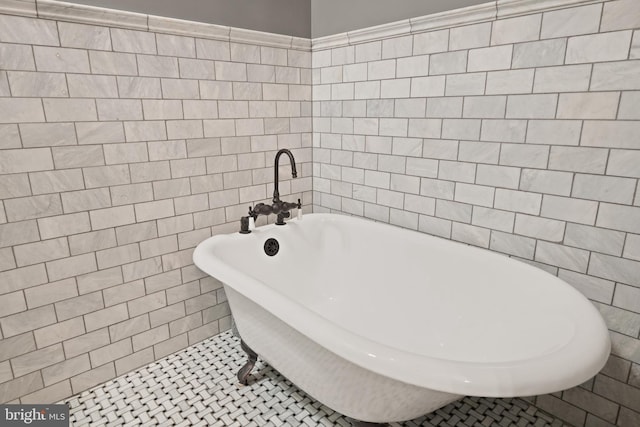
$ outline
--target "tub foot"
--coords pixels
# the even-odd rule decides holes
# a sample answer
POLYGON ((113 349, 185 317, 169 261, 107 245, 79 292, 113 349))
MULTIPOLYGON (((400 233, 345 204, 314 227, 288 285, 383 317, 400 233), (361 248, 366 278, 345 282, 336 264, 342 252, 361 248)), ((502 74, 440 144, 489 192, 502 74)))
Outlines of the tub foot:
POLYGON ((249 359, 245 365, 238 371, 237 376, 239 382, 244 385, 248 385, 248 378, 251 371, 255 365, 257 361, 258 355, 249 347, 246 344, 242 339, 240 343, 242 349, 247 355, 249 359))

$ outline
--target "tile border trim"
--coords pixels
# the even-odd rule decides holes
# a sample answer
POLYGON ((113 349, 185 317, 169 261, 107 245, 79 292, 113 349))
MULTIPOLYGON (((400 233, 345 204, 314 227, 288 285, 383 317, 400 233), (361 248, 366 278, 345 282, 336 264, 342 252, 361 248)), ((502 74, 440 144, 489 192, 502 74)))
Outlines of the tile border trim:
POLYGON ((393 22, 351 31, 312 39, 312 51, 340 47, 416 33, 479 23, 528 14, 582 5, 605 2, 610 0, 496 0, 481 4, 393 22))
POLYGON ((247 43, 273 47, 306 51, 311 51, 311 43, 310 39, 252 30, 198 22, 164 17, 139 13, 52 0, 0 0, 0 14, 16 15, 69 22, 155 32, 241 43, 247 43))

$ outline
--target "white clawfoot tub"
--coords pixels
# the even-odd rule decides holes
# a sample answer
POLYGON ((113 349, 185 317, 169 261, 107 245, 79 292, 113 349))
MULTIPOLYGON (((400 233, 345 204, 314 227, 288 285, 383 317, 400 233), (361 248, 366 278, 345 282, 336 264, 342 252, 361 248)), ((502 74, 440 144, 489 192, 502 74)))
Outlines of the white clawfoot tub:
POLYGON ((489 251, 363 219, 329 214, 312 214, 284 226, 266 225, 249 234, 217 235, 201 243, 194 252, 194 262, 199 268, 223 282, 240 336, 251 349, 301 389, 330 408, 358 420, 372 422, 403 421, 421 416, 465 395, 500 397, 526 396, 560 391, 587 381, 602 368, 611 350, 608 331, 599 313, 585 297, 558 278, 536 268, 489 251), (279 253, 267 256, 263 246, 270 237, 279 241, 279 253))

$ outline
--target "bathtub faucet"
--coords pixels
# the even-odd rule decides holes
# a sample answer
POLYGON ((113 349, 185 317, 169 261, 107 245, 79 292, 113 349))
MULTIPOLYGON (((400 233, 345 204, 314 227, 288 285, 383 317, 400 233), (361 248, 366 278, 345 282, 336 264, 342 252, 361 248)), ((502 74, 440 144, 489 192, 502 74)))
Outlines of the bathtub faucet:
POLYGON ((302 209, 301 201, 299 198, 297 203, 292 203, 280 200, 279 187, 279 161, 282 154, 286 154, 290 160, 292 177, 297 179, 297 173, 295 160, 293 155, 289 149, 280 149, 275 156, 274 169, 274 190, 273 194, 272 205, 268 205, 263 203, 259 203, 253 207, 249 207, 248 216, 241 219, 241 230, 240 232, 244 234, 250 232, 249 217, 255 222, 258 216, 263 215, 276 214, 277 218, 276 225, 285 225, 284 219, 290 217, 290 209, 302 209))

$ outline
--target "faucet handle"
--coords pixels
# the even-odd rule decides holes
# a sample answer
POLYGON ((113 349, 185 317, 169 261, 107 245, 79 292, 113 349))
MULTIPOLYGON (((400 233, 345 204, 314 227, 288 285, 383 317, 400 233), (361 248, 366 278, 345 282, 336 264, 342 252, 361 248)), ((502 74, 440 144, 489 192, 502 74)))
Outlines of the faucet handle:
POLYGON ((302 207, 301 200, 302 199, 298 198, 297 209, 301 209, 302 207))

